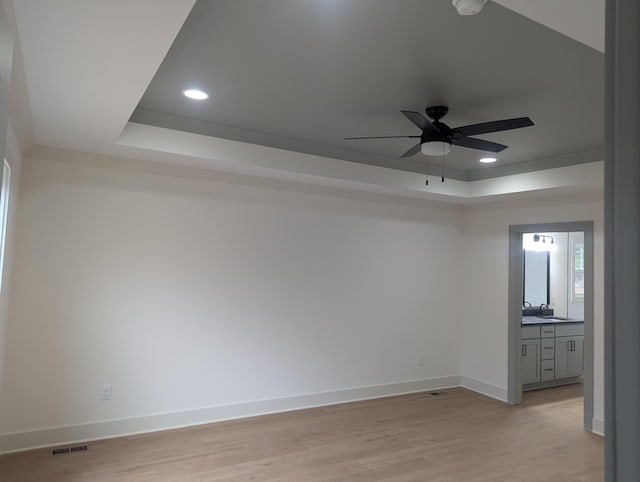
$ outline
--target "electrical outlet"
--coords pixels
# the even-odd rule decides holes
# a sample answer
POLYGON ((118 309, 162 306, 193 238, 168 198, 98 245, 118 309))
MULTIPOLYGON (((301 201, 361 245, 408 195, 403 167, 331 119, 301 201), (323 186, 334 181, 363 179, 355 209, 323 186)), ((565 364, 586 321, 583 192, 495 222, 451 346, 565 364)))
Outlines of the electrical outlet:
POLYGON ((423 355, 419 355, 418 358, 418 366, 423 366, 424 364, 424 357, 423 355))
POLYGON ((100 389, 100 400, 111 400, 112 392, 112 385, 108 384, 104 385, 102 385, 100 389))

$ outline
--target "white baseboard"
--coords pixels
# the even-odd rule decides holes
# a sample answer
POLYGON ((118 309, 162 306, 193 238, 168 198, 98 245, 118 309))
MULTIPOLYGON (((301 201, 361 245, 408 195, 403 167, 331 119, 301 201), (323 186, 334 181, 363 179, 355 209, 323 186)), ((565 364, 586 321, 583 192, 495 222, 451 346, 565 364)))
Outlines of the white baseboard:
POLYGON ((592 420, 592 433, 605 437, 605 423, 603 419, 597 417, 593 417, 592 420))
POLYGON ((507 403, 508 397, 508 392, 506 388, 501 387, 476 379, 464 376, 461 376, 461 386, 468 389, 487 396, 507 403))
POLYGON ((211 423, 220 421, 336 404, 461 386, 460 375, 429 379, 418 380, 317 393, 213 407, 123 419, 97 422, 79 425, 58 427, 25 432, 0 434, 0 454, 58 445, 77 443, 211 423))

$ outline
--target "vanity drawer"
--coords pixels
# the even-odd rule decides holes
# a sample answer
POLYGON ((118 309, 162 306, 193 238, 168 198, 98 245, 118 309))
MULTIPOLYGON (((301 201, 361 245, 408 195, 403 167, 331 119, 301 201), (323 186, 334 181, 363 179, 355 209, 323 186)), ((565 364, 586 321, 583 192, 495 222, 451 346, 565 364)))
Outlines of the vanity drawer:
POLYGON ((549 381, 555 379, 555 363, 553 359, 549 360, 541 360, 541 381, 549 381))
POLYGON ((552 361, 555 357, 555 338, 541 338, 541 359, 546 360, 551 359, 552 361))
POLYGON ((540 338, 540 326, 522 326, 522 339, 535 339, 540 338))
POLYGON ((553 338, 555 335, 555 326, 553 325, 543 325, 540 327, 541 331, 541 338, 553 338))
POLYGON ((584 324, 556 324, 556 330, 555 334, 557 337, 570 336, 575 336, 584 335, 584 324))

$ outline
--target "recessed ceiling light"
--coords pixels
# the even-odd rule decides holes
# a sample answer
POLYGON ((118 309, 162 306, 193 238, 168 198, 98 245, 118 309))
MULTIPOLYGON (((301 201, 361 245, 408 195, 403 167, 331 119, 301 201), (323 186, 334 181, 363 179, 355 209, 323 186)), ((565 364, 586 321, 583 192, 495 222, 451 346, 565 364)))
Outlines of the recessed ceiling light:
POLYGON ((187 97, 191 99, 198 100, 204 100, 208 98, 209 96, 207 93, 197 89, 188 89, 183 91, 183 94, 187 97))
POLYGON ((496 158, 492 158, 486 157, 488 158, 483 158, 479 160, 479 162, 484 163, 492 163, 496 162, 496 158))

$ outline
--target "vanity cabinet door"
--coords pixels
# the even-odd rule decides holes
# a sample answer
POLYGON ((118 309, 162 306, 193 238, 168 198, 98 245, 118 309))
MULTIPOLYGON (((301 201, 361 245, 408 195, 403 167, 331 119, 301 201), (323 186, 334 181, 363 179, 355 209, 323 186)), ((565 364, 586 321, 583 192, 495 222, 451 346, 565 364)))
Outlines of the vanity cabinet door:
POLYGON ((570 377, 570 369, 569 356, 572 338, 570 337, 559 337, 555 339, 555 375, 556 379, 565 378, 570 377))
POLYGON ((523 385, 540 382, 540 339, 535 340, 526 340, 521 343, 522 369, 522 383, 523 385))
POLYGON ((583 336, 577 336, 572 338, 574 339, 573 349, 570 353, 570 362, 571 376, 578 376, 583 375, 584 371, 584 356, 583 352, 584 338, 583 336))
POLYGON ((582 375, 584 370, 583 349, 583 336, 556 337, 555 354, 555 379, 573 377, 582 375))

